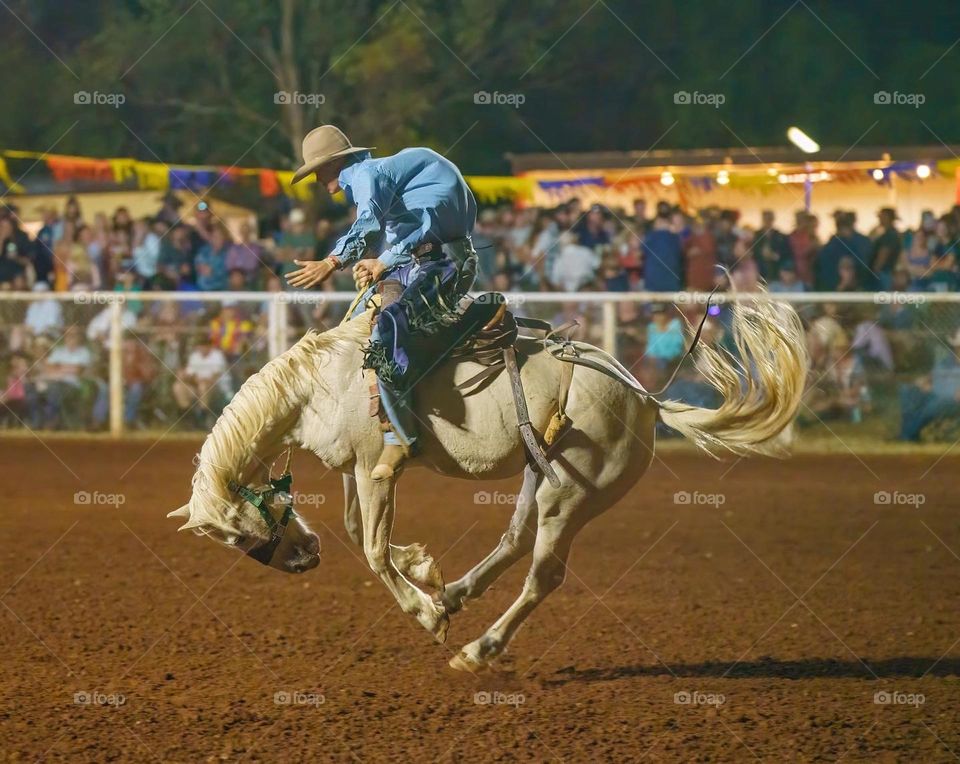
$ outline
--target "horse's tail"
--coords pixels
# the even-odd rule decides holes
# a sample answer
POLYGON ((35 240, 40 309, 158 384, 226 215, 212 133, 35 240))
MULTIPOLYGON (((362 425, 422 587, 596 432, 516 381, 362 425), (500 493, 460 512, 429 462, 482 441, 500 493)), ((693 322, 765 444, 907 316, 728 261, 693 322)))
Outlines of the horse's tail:
POLYGON ((662 421, 712 455, 724 450, 743 455, 750 454, 783 455, 789 446, 792 422, 801 403, 807 372, 807 356, 804 332, 798 315, 791 305, 762 299, 733 305, 732 333, 737 355, 704 344, 696 362, 709 383, 722 394, 723 402, 718 409, 701 408, 670 400, 661 402, 659 415, 662 421))

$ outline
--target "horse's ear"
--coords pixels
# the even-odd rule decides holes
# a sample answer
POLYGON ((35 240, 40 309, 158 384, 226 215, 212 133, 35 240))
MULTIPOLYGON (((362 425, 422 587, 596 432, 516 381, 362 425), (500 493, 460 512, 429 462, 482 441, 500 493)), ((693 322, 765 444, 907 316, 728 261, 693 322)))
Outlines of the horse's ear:
POLYGON ((179 508, 172 511, 165 516, 171 518, 189 518, 190 516, 189 504, 185 504, 179 508))
POLYGON ((183 525, 178 528, 178 532, 180 532, 193 529, 203 525, 203 521, 199 519, 190 519, 183 525))

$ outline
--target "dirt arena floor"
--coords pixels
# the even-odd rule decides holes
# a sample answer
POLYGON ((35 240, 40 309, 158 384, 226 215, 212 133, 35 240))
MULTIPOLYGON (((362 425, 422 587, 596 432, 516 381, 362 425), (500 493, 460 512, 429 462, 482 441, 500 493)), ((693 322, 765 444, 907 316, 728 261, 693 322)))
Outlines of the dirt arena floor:
MULTIPOLYGON (((475 678, 446 668, 452 652, 481 633, 517 595, 526 569, 523 563, 452 621, 447 645, 436 644, 375 580, 343 531, 340 479, 303 454, 295 462, 296 488, 325 495, 325 503, 301 508, 324 542, 321 567, 298 577, 284 575, 176 529, 163 514, 187 499, 195 442, 28 440, 0 441, 3 496, 0 560, 0 751, 8 761, 440 761, 951 761, 960 755, 960 538, 956 495, 958 459, 932 456, 798 456, 789 461, 716 462, 682 451, 665 452, 627 499, 585 529, 574 548, 567 583, 533 614, 496 675, 475 678), (874 503, 877 491, 899 492, 890 503, 874 503), (109 494, 123 495, 120 506, 98 504, 109 494), (676 492, 688 492, 689 503, 675 503, 676 492)), ((514 481, 483 485, 443 480, 418 470, 401 485, 397 541, 426 543, 451 581, 492 549, 507 524, 514 481), (475 501, 476 490, 490 491, 488 504, 475 501)))

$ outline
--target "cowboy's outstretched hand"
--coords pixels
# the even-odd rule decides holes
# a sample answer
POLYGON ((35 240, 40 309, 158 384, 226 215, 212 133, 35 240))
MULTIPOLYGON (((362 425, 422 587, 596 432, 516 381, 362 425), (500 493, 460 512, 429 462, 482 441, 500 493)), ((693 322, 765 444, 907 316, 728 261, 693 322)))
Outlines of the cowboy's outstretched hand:
POLYGON ((379 259, 368 259, 359 261, 354 267, 353 272, 354 281, 358 289, 364 289, 381 279, 385 270, 385 266, 379 259))
POLYGON ((337 261, 329 257, 319 261, 309 261, 293 260, 296 265, 301 266, 299 269, 286 274, 286 279, 289 284, 294 287, 306 289, 316 286, 324 282, 333 272, 337 266, 337 261))

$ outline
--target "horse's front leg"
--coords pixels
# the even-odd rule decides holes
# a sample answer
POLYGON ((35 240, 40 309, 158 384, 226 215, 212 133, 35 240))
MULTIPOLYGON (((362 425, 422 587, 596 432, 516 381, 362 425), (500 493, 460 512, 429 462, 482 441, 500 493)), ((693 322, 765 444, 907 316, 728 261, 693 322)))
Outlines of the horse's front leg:
MULTIPOLYGON (((419 587, 429 587, 441 592, 445 586, 439 564, 426 551, 422 544, 414 544, 399 546, 391 544, 391 557, 395 565, 402 575, 419 587)), ((344 475, 344 524, 349 537, 358 547, 363 548, 363 523, 356 479, 351 475, 344 475)))
POLYGON ((445 641, 449 620, 444 608, 436 603, 425 593, 411 583, 398 569, 392 558, 390 540, 393 526, 395 509, 395 480, 372 481, 361 466, 357 471, 357 489, 362 518, 364 552, 370 567, 393 594, 403 611, 414 615, 421 624, 441 642, 445 641))

